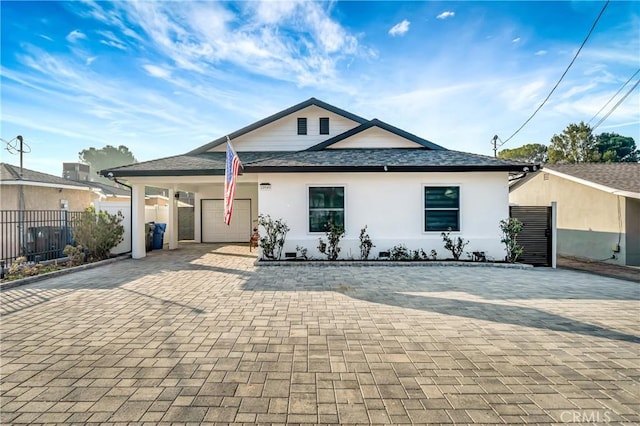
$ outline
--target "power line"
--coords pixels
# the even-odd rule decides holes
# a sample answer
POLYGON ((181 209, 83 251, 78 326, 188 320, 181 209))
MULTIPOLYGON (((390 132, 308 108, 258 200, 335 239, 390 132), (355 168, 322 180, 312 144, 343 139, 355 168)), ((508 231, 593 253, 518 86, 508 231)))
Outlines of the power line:
POLYGON ((587 35, 579 48, 571 61, 563 73, 558 81, 544 100, 540 105, 524 123, 509 137, 502 143, 505 144, 510 140, 517 134, 527 125, 546 103, 551 96, 559 85, 577 58, 583 48, 590 37, 601 17, 609 4, 610 0, 607 0, 593 24, 587 35))
POLYGON ((640 67, 619 89, 600 109, 589 121, 588 124, 590 124, 604 109, 622 90, 639 72, 640 74, 640 67))
POLYGON ((592 132, 610 116, 617 108, 633 91, 639 84, 640 83, 640 79, 636 81, 636 83, 630 89, 612 108, 607 114, 598 121, 594 127, 591 128, 592 132))

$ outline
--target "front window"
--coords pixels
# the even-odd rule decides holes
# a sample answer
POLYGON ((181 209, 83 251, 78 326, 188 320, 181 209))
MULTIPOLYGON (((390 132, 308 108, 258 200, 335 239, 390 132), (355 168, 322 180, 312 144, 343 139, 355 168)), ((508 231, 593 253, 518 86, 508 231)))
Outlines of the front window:
POLYGON ((326 232, 328 229, 328 223, 331 222, 337 226, 344 227, 344 187, 309 187, 309 232, 326 232))
POLYGON ((459 187, 455 186, 435 186, 433 187, 425 187, 424 205, 425 211, 425 231, 460 231, 460 200, 459 187))

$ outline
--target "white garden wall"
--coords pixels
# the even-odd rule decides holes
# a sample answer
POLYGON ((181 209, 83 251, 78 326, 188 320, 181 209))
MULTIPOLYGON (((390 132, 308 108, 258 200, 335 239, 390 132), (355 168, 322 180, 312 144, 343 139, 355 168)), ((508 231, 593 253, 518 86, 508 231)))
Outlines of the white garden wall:
POLYGON ((450 252, 445 252, 440 232, 424 232, 424 186, 455 185, 460 187, 460 232, 451 232, 452 237, 460 236, 470 242, 465 251, 483 251, 496 260, 504 258, 504 249, 500 240, 499 221, 508 217, 508 174, 504 172, 486 173, 395 173, 293 174, 263 174, 259 176, 259 183, 270 183, 270 190, 259 189, 259 213, 271 215, 273 219, 284 218, 290 229, 283 252, 294 252, 297 245, 307 248, 310 255, 316 258, 323 257, 317 250, 318 238, 325 234, 308 233, 308 185, 345 185, 345 237, 341 243, 341 258, 359 258, 359 234, 362 227, 368 224, 368 232, 376 246, 372 251, 373 256, 401 243, 413 250, 423 248, 428 254, 431 249, 437 250, 439 258, 451 257, 450 252))

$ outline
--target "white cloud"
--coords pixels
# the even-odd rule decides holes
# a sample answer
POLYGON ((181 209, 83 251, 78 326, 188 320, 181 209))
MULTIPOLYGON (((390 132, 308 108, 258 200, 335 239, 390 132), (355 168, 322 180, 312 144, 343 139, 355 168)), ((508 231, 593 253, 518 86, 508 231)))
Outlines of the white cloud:
POLYGON ((512 42, 513 43, 518 43, 522 40, 521 39, 520 37, 517 37, 513 39, 512 42))
POLYGON ((143 65, 143 67, 147 72, 150 76, 160 78, 166 79, 170 77, 171 77, 171 71, 165 68, 150 64, 145 64, 147 65, 143 65))
POLYGON ((545 50, 539 50, 534 53, 535 56, 543 56, 547 54, 548 52, 545 50))
POLYGON ((89 56, 91 57, 87 57, 85 62, 87 66, 91 65, 97 58, 97 56, 89 56))
POLYGON ((72 31, 66 36, 66 40, 72 43, 74 43, 77 41, 81 39, 86 39, 87 37, 85 34, 80 31, 76 29, 72 31))
POLYGON ((46 40, 54 42, 52 41, 55 41, 51 37, 44 34, 39 34, 39 38, 40 37, 46 40))
POLYGON ((436 16, 437 19, 441 19, 442 20, 454 17, 455 16, 455 12, 451 11, 445 11, 436 16))
POLYGON ((409 31, 410 23, 409 21, 405 19, 399 23, 393 26, 388 32, 391 36, 401 36, 405 34, 405 33, 409 31))
POLYGON ((126 44, 111 31, 97 31, 97 33, 106 39, 100 40, 100 43, 109 46, 122 50, 127 50, 126 44))

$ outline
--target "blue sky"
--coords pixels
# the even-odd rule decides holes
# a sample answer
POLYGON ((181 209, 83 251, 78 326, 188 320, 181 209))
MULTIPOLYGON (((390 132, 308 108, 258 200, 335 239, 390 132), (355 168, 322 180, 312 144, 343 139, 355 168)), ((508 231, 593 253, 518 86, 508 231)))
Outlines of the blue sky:
MULTIPOLYGON (((24 158, 25 167, 61 176, 63 161, 76 161, 82 148, 125 145, 142 161, 183 153, 313 96, 366 118, 377 118, 451 149, 492 155, 490 140, 495 133, 505 141, 542 102, 573 57, 601 9, 604 2, 233 2, 51 2, 1 1, 1 137, 7 141, 20 134, 32 149, 24 158)), ((590 120, 640 66, 640 8, 637 2, 611 1, 586 46, 558 89, 537 116, 503 148, 514 148, 527 143, 546 143, 570 123, 590 120)), ((640 90, 634 91, 595 132, 616 132, 640 141, 640 90)), ((2 149, 2 161, 18 164, 18 157, 2 149)), ((602 112, 603 116, 631 84, 602 112)))

